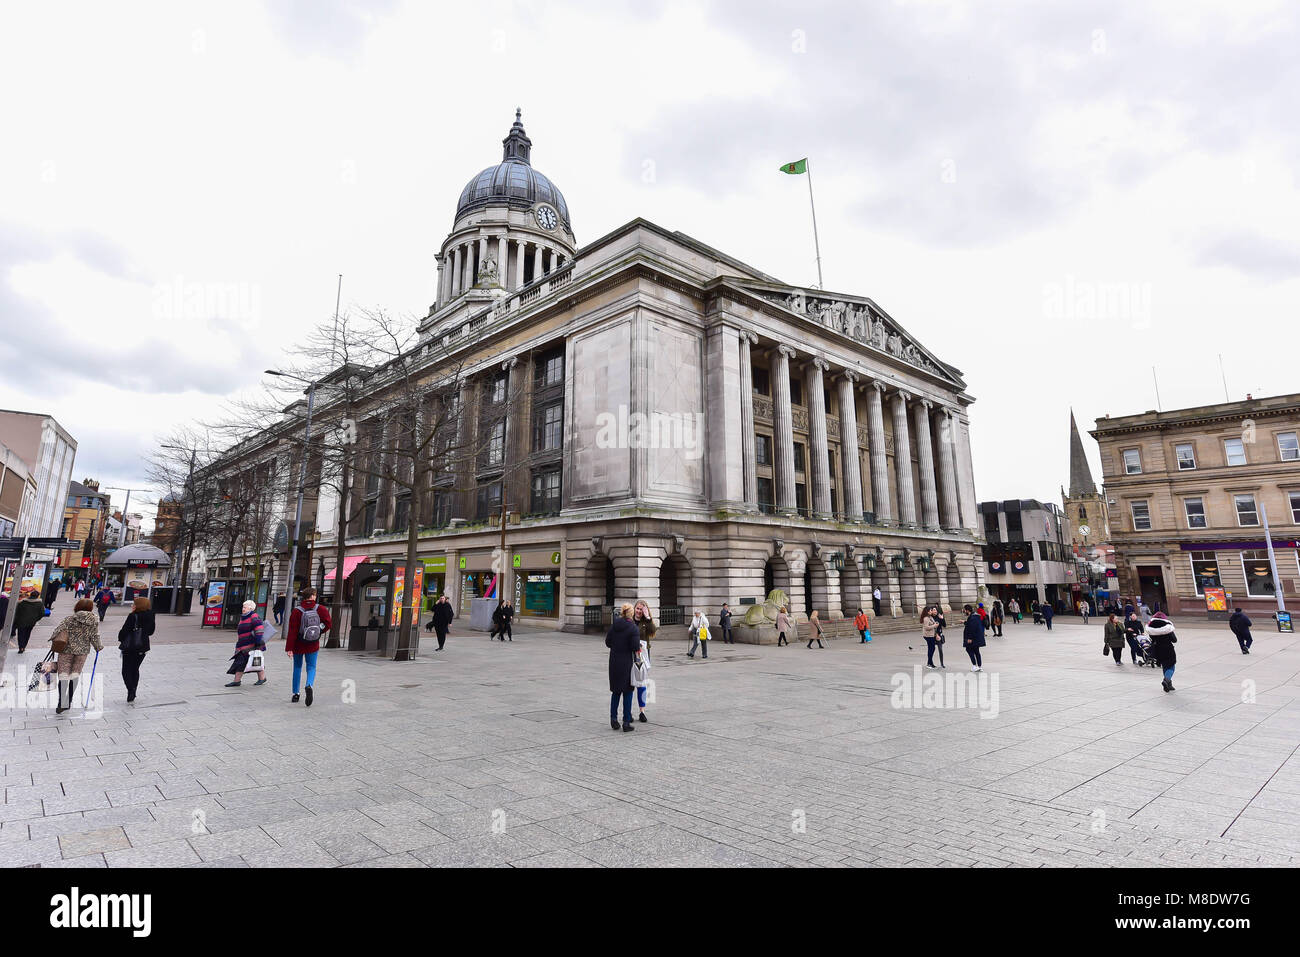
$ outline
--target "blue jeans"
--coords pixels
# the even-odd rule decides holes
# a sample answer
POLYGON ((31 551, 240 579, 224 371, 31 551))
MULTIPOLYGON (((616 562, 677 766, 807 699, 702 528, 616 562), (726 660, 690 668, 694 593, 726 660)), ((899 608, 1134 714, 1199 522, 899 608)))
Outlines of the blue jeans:
POLYGON ((640 709, 645 709, 647 702, 647 687, 637 687, 636 690, 637 701, 640 709))
POLYGON ((1163 669, 1164 680, 1171 681, 1174 675, 1175 667, 1171 665, 1163 669))
POLYGON ((293 654, 293 666, 292 693, 299 694, 303 662, 305 658, 307 667, 306 686, 313 687, 315 683, 317 659, 318 652, 305 653, 297 653, 293 654))
POLYGON ((618 705, 621 697, 623 715, 622 719, 623 723, 628 724, 632 723, 632 716, 631 712, 633 693, 633 689, 629 688, 628 690, 621 692, 611 692, 611 705, 610 716, 612 721, 618 720, 618 705))

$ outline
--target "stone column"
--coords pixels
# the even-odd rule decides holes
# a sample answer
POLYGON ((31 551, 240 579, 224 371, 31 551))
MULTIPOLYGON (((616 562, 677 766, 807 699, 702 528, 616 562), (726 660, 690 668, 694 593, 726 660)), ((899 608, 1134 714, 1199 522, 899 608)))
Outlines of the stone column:
POLYGON ((820 358, 814 358, 809 365, 808 399, 812 488, 811 502, 814 518, 827 519, 831 517, 830 478, 824 384, 824 371, 830 366, 820 358))
MULTIPOLYGON (((719 321, 707 329, 705 343, 705 388, 704 405, 708 445, 703 463, 710 506, 714 511, 738 512, 744 509, 744 474, 741 353, 740 344, 744 334, 734 325, 719 321)), ((694 437, 702 443, 705 438, 701 427, 694 437)))
POLYGON ((922 514, 922 526, 928 530, 939 530, 938 498, 935 477, 935 467, 931 437, 929 416, 932 405, 929 401, 921 400, 913 405, 915 431, 918 453, 918 468, 920 475, 922 514))
POLYGON ((453 298, 459 295, 462 290, 461 283, 463 275, 462 254, 461 245, 454 246, 452 257, 453 261, 453 267, 450 281, 449 298, 453 298))
POLYGON ((850 522, 861 523, 863 516, 863 509, 859 447, 857 435, 855 374, 845 371, 838 380, 840 413, 841 455, 842 463, 844 512, 850 522))
POLYGON ((773 416, 774 426, 773 446, 776 507, 779 513, 785 515, 797 515, 795 487, 794 449, 790 383, 790 358, 796 354, 789 346, 780 345, 772 355, 774 410, 773 416))
POLYGON ((446 299, 444 286, 446 278, 446 272, 443 259, 439 258, 437 261, 436 303, 435 308, 443 303, 446 299))
POLYGON ((474 247, 473 243, 464 243, 463 248, 465 263, 464 272, 462 280, 462 291, 467 291, 473 286, 475 276, 474 253, 474 247))
POLYGON ((498 277, 500 285, 504 288, 508 286, 508 240, 504 235, 498 238, 497 264, 498 266, 498 277))
POLYGON ((891 406, 894 430, 895 471, 896 476, 900 526, 915 527, 916 520, 915 496, 910 458, 910 443, 908 435, 907 406, 908 394, 900 390, 893 395, 891 406))
POLYGON ((522 288, 525 283, 526 251, 526 243, 520 239, 516 244, 515 289, 522 288))
POLYGON ((889 494, 889 481, 883 420, 882 397, 885 387, 882 382, 871 382, 871 387, 867 390, 870 467, 873 502, 877 525, 893 525, 893 517, 889 494))
POLYGON ((543 276, 543 250, 541 246, 535 246, 533 278, 534 282, 543 276))
POLYGON ((944 531, 955 531, 961 526, 957 494, 954 436, 947 408, 941 407, 934 412, 939 442, 939 485, 941 493, 941 524, 944 531))
POLYGON ((556 254, 554 250, 548 250, 547 255, 548 269, 548 273, 554 273, 556 269, 556 254))
POLYGON ((757 511, 757 485, 756 462, 751 345, 757 342, 757 335, 743 330, 740 335, 741 440, 743 475, 743 497, 747 511, 757 511))

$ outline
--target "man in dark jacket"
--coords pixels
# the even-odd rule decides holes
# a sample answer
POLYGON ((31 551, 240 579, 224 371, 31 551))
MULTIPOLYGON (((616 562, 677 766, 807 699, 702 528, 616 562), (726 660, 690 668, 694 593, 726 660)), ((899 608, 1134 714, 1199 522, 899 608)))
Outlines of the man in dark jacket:
POLYGON ((970 604, 966 604, 963 609, 967 616, 963 634, 963 645, 972 663, 974 672, 982 671, 982 656, 980 650, 985 644, 985 628, 983 620, 970 604))
POLYGON ((23 600, 19 602, 14 611, 14 624, 17 630, 18 654, 24 653, 33 629, 46 615, 46 607, 42 601, 37 590, 32 588, 23 600))
POLYGON ((1041 607, 1041 611, 1047 630, 1051 631, 1054 612, 1051 602, 1044 602, 1041 607))
POLYGON ((632 681, 632 669, 640 651, 640 635, 637 625, 632 621, 633 605, 624 604, 617 619, 613 623, 606 637, 606 645, 609 649, 609 684, 611 693, 610 718, 612 730, 619 730, 618 703, 622 698, 622 731, 627 732, 635 730, 632 720, 631 707, 634 688, 632 681))
POLYGON ((273 606, 273 611, 274 621, 277 626, 283 625, 283 619, 286 603, 286 594, 280 594, 276 599, 273 606))
POLYGON ((1250 630, 1252 622, 1245 614, 1241 608, 1236 608, 1229 620, 1230 628, 1236 637, 1243 654, 1250 654, 1249 649, 1253 643, 1253 639, 1250 630))
POLYGON ((449 630, 450 624, 453 619, 454 615, 450 601, 444 595, 439 598, 433 607, 431 623, 437 636, 438 642, 437 650, 443 650, 449 630))
POLYGON ((719 616, 719 623, 724 643, 732 643, 732 613, 727 603, 723 603, 719 616))
POLYGON ((512 622, 514 611, 512 603, 508 600, 500 606, 500 618, 498 632, 498 636, 503 642, 507 640, 513 642, 512 627, 512 622))

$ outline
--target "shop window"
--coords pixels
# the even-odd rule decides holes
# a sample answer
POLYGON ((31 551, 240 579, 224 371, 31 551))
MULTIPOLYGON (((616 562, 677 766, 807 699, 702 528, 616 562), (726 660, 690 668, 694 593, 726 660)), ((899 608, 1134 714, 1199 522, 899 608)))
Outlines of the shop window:
POLYGON ((1273 597, 1276 593, 1276 586, 1272 576, 1267 550, 1242 551, 1241 557, 1248 595, 1252 597, 1273 597))
POLYGON ((1218 561, 1214 552, 1210 551, 1190 552, 1190 557, 1195 587, 1197 596, 1203 596, 1205 588, 1222 588, 1218 561))

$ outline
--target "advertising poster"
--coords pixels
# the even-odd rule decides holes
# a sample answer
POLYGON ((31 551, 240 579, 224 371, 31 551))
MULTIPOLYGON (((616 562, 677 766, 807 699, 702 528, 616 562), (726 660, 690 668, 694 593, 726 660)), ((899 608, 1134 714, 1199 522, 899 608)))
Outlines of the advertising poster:
POLYGON ((204 616, 202 624, 220 626, 222 622, 222 616, 225 597, 226 583, 222 581, 211 581, 204 602, 204 616))
POLYGON ((390 608, 390 627, 398 627, 405 588, 405 566, 397 565, 394 569, 393 598, 390 608))
POLYGON ((1279 632, 1286 633, 1293 633, 1293 625, 1291 615, 1289 611, 1281 610, 1276 613, 1279 632))
MULTIPOLYGON (((43 587, 45 579, 46 563, 42 562, 29 562, 24 565, 21 581, 21 588, 25 590, 34 589, 39 592, 43 587)), ((7 594, 12 594, 14 561, 7 565, 3 589, 7 594)))
POLYGON ((418 619, 420 608, 420 601, 423 594, 424 586, 424 566, 418 563, 414 569, 414 575, 411 589, 413 608, 413 617, 418 619))
POLYGON ((1224 589, 1212 587, 1204 587, 1204 593, 1206 605, 1208 611, 1218 611, 1223 612, 1227 611, 1227 597, 1224 589))

